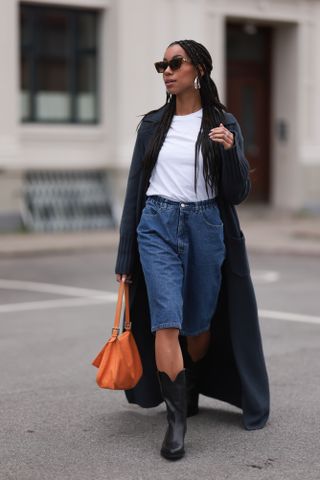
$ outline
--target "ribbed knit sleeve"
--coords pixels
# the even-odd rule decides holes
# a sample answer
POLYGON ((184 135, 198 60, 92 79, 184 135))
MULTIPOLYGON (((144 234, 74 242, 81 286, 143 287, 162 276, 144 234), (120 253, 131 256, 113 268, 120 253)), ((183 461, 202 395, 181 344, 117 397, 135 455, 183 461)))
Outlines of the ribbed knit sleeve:
POLYGON ((226 126, 234 135, 234 146, 226 151, 222 146, 221 178, 219 195, 223 198, 230 204, 236 205, 241 203, 247 196, 250 190, 249 164, 244 154, 244 145, 243 138, 239 124, 234 117, 234 123, 226 126))
POLYGON ((144 148, 140 128, 136 141, 133 153, 132 160, 129 172, 125 198, 120 227, 120 238, 115 269, 115 273, 124 274, 130 274, 133 272, 133 268, 135 261, 135 256, 137 251, 136 228, 136 218, 138 191, 142 169, 142 163, 144 152, 144 148))
POLYGON ((133 235, 125 236, 120 236, 116 265, 115 269, 115 273, 128 274, 132 273, 134 263, 136 247, 136 240, 133 235))

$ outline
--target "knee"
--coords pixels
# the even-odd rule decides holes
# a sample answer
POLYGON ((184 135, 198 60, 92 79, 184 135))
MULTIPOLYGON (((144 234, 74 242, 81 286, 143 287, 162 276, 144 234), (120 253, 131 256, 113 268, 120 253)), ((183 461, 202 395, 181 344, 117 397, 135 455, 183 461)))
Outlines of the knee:
POLYGON ((159 341, 174 341, 178 340, 179 334, 179 329, 173 328, 164 328, 166 329, 161 329, 156 331, 156 340, 159 341))
POLYGON ((196 336, 188 337, 187 340, 187 346, 188 352, 193 362, 196 362, 202 359, 205 355, 208 349, 211 337, 210 332, 206 332, 204 333, 196 336))

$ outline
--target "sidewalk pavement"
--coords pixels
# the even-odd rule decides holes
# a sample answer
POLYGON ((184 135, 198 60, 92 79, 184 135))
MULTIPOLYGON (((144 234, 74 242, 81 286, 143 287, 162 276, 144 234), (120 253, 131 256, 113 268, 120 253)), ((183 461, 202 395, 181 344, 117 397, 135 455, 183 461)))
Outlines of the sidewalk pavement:
MULTIPOLYGON (((320 216, 314 215, 290 214, 290 213, 259 206, 252 206, 243 204, 238 209, 241 226, 246 238, 246 244, 249 252, 283 254, 320 256, 320 216)), ((118 240, 118 231, 114 230, 106 231, 65 232, 57 233, 10 233, 0 234, 0 257, 6 257, 24 255, 34 255, 65 252, 69 253, 90 250, 103 250, 111 248, 116 248, 118 240)))

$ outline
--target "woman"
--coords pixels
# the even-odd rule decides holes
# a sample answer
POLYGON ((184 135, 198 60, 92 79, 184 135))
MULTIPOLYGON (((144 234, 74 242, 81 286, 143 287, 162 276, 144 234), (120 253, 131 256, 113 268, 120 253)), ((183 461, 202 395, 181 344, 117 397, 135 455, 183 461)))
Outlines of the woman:
POLYGON ((245 428, 250 429, 263 428, 269 415, 269 397, 268 380, 263 354, 254 293, 250 276, 243 237, 234 206, 245 199, 250 190, 249 167, 243 152, 243 140, 238 123, 219 101, 217 89, 211 77, 212 59, 206 47, 192 40, 172 42, 166 49, 163 60, 155 64, 157 72, 162 73, 166 91, 166 102, 164 106, 145 115, 140 125, 132 160, 120 229, 120 239, 116 267, 117 281, 132 282, 131 309, 133 330, 142 358, 144 374, 136 388, 126 392, 129 401, 147 407, 158 405, 162 400, 166 402, 168 426, 161 450, 161 455, 168 459, 178 459, 184 455, 184 438, 186 430, 186 416, 197 415, 199 393, 226 401, 243 409, 245 428))

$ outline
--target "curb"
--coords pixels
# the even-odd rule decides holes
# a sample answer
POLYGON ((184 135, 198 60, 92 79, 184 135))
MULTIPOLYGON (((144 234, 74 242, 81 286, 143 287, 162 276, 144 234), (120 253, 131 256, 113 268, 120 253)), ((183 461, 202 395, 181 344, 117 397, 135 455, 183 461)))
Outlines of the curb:
POLYGON ((61 254, 66 253, 77 253, 82 251, 95 250, 107 250, 111 248, 115 248, 118 242, 119 232, 113 230, 105 232, 100 231, 67 233, 33 234, 20 234, 12 235, 10 234, 0 235, 0 258, 11 257, 34 255, 44 255, 57 253, 61 254))
MULTIPOLYGON (((246 246, 249 253, 272 255, 293 255, 315 257, 320 257, 320 216, 298 216, 291 213, 269 208, 248 206, 244 205, 237 209, 240 224, 246 240, 246 246)), ((119 242, 119 228, 112 228, 107 230, 95 230, 59 232, 0 233, 0 258, 34 255, 71 254, 87 251, 106 251, 111 249, 116 250, 119 242)))
MULTIPOLYGON (((104 251, 117 248, 119 237, 118 231, 113 230, 105 232, 97 231, 88 232, 37 234, 8 234, 0 235, 0 258, 24 256, 58 254, 69 254, 90 251, 104 251)), ((275 227, 273 232, 269 232, 270 238, 263 234, 266 232, 263 229, 259 234, 259 228, 256 226, 250 228, 243 223, 243 229, 246 240, 246 246, 249 253, 279 255, 293 255, 317 257, 320 256, 320 241, 300 231, 299 237, 287 235, 277 236, 275 227)))

